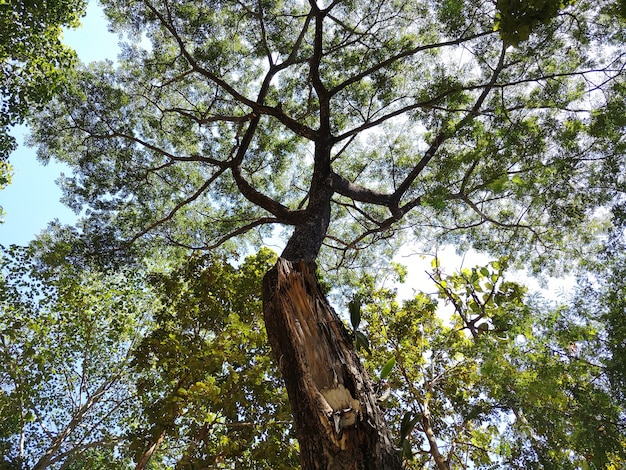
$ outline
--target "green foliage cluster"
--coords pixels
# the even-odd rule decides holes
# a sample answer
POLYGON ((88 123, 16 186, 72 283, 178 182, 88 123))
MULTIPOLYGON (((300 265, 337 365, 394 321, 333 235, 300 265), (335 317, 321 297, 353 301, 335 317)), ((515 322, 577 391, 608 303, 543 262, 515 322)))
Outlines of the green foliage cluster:
POLYGON ((65 81, 67 73, 76 60, 75 53, 61 42, 62 27, 76 27, 86 8, 86 0, 1 0, 0 5, 0 159, 5 159, 15 147, 15 139, 9 135, 9 127, 23 122, 25 117, 38 109, 50 99, 65 81))
MULTIPOLYGON (((277 255, 266 249, 236 265, 215 255, 152 259, 149 269, 105 270, 65 255, 73 242, 68 232, 59 231, 29 248, 12 247, 3 250, 0 307, 0 451, 4 457, 0 468, 126 469, 148 455, 147 469, 238 468, 289 469, 298 466, 298 454, 288 401, 270 354, 262 321, 259 288, 262 276, 275 262, 277 255)), ((431 274, 438 295, 418 293, 410 300, 399 302, 394 291, 376 288, 375 278, 365 277, 348 309, 356 343, 372 376, 407 469, 433 469, 436 453, 455 467, 484 469, 506 468, 619 469, 626 463, 626 427, 623 391, 621 290, 582 286, 580 296, 606 294, 606 309, 595 311, 582 301, 558 306, 529 296, 525 287, 505 279, 506 259, 447 275, 436 261, 431 274)))
POLYGON ((502 38, 506 43, 516 46, 521 42, 526 41, 529 37, 534 28, 538 25, 544 25, 549 23, 553 19, 568 5, 574 2, 574 0, 498 0, 496 6, 498 11, 494 27, 495 30, 499 31, 502 38))
POLYGON ((143 408, 142 425, 133 432, 130 448, 137 460, 163 433, 166 438, 164 445, 178 461, 177 468, 247 468, 288 469, 297 466, 298 458, 291 423, 290 408, 276 369, 271 364, 269 348, 262 320, 259 287, 262 276, 276 262, 276 254, 265 249, 236 268, 224 260, 208 256, 194 256, 171 271, 152 274, 149 281, 160 301, 160 307, 154 315, 154 327, 142 340, 133 353, 133 366, 141 376, 136 385, 143 408))
MULTIPOLYGON (((11 183, 12 173, 12 166, 7 162, 3 160, 0 160, 0 191, 4 188, 11 183)), ((0 206, 0 223, 4 223, 4 212, 2 206, 0 206)))
POLYGON ((290 469, 297 465, 297 451, 287 398, 271 360, 263 325, 258 287, 263 275, 275 261, 277 255, 265 249, 234 267, 223 259, 197 255, 183 261, 163 263, 151 269, 106 270, 67 256, 66 247, 79 242, 62 230, 28 248, 12 247, 1 250, 0 308, 0 469, 21 470, 28 468, 116 469, 131 468, 158 439, 157 451, 146 468, 230 468, 234 465, 244 468, 290 469))

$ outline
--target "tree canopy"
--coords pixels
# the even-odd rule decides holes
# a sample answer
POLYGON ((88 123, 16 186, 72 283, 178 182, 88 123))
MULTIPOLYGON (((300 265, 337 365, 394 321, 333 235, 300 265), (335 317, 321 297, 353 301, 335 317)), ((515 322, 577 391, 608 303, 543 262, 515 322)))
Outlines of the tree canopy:
POLYGON ((99 63, 81 71, 70 90, 41 117, 34 133, 42 158, 57 157, 71 164, 76 174, 66 181, 69 202, 76 207, 91 206, 94 224, 113 216, 120 237, 130 240, 146 235, 194 249, 211 249, 238 235, 273 226, 317 227, 312 257, 322 244, 338 255, 335 265, 350 259, 356 251, 400 231, 414 235, 421 241, 452 235, 468 239, 478 248, 506 255, 513 250, 538 265, 554 259, 553 252, 580 246, 597 226, 595 209, 611 200, 620 184, 619 124, 612 109, 621 108, 622 20, 609 12, 610 4, 577 2, 532 25, 533 34, 513 48, 493 27, 508 14, 484 2, 399 3, 395 2, 333 2, 323 7, 311 2, 142 2, 103 3, 116 29, 150 40, 126 44, 118 66, 99 63), (607 137, 607 126, 618 133, 607 137), (316 215, 328 212, 321 223, 316 215))
POLYGON ((118 62, 93 63, 80 68, 34 120, 32 140, 44 161, 52 157, 68 163, 74 173, 63 182, 67 204, 86 213, 73 246, 108 274, 131 264, 158 301, 134 359, 140 411, 128 439, 137 467, 191 468, 195 465, 292 465, 297 451, 305 468, 398 468, 403 457, 408 468, 498 468, 617 468, 624 463, 624 408, 612 386, 623 384, 623 363, 616 359, 623 336, 622 283, 609 281, 623 269, 618 247, 623 241, 625 86, 624 19, 620 5, 611 1, 429 1, 132 0, 102 2, 112 28, 128 38, 118 62), (422 248, 443 242, 483 250, 494 262, 449 275, 435 262, 431 276, 439 296, 453 311, 449 322, 442 322, 435 297, 422 292, 403 305, 369 278, 406 241, 422 248), (531 300, 521 285, 503 279, 507 263, 546 274, 574 268, 593 270, 597 284, 581 282, 578 300, 561 307, 531 300), (231 257, 258 249, 267 237, 281 234, 287 242, 274 269, 265 250, 235 269, 231 257), (351 293, 350 326, 339 318, 325 298, 322 285, 351 293), (277 365, 290 401, 292 421, 286 424, 284 393, 276 387, 277 365), (262 269, 264 331, 251 311, 258 307, 262 269), (599 310, 584 301, 587 287, 601 301, 599 310), (268 365, 264 333, 273 349, 274 366, 268 365), (380 379, 376 392, 363 366, 380 379), (163 258, 168 268, 159 272, 151 263, 163 258), (257 412, 241 404, 254 399, 257 412))

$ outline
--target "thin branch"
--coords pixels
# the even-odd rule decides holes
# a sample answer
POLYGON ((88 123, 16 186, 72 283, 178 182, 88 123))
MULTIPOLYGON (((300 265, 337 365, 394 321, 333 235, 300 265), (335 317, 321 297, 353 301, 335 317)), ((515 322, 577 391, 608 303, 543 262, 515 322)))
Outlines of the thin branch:
POLYGON ((226 167, 220 169, 215 173, 195 192, 190 196, 177 204, 175 206, 166 216, 154 222, 132 237, 127 243, 132 244, 141 237, 157 227, 162 225, 173 218, 178 211, 185 206, 200 197, 205 192, 218 176, 222 174, 226 169, 226 167))
POLYGON ((229 240, 237 236, 242 235, 259 226, 270 224, 278 224, 283 222, 277 218, 267 217, 262 217, 226 234, 219 238, 214 243, 198 246, 189 245, 179 242, 168 237, 168 240, 172 243, 180 247, 192 250, 211 250, 219 247, 229 240))
MULTIPOLYGON (((173 25, 169 12, 167 18, 150 3, 146 3, 151 12, 158 18, 164 28, 166 28, 177 43, 182 55, 192 68, 202 76, 208 79, 231 96, 236 100, 252 109, 257 114, 271 115, 275 117, 288 128, 297 134, 312 141, 316 136, 316 132, 292 118, 282 111, 281 107, 271 107, 262 104, 262 100, 253 100, 240 93, 239 91, 227 82, 212 72, 202 67, 187 49, 184 42, 173 25)), ((280 69, 286 67, 285 63, 280 66, 270 68, 264 81, 264 85, 268 86, 272 76, 280 69)))
POLYGON ((489 82, 480 95, 469 113, 457 124, 452 132, 445 129, 439 132, 422 158, 400 185, 394 193, 393 198, 397 201, 399 201, 434 156, 436 152, 447 138, 457 132, 474 118, 480 109, 496 82, 500 73, 504 68, 504 61, 506 53, 506 48, 503 44, 498 63, 489 82))
POLYGON ((331 97, 349 86, 376 72, 393 64, 399 60, 406 58, 421 52, 438 48, 453 46, 489 35, 494 34, 494 31, 487 31, 449 41, 438 43, 418 46, 401 52, 377 64, 362 72, 351 77, 328 91, 331 97))

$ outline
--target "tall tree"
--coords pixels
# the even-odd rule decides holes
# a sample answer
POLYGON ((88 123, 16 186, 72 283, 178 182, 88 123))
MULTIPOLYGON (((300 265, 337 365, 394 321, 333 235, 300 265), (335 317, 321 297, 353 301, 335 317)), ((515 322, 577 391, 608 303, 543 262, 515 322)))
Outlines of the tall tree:
MULTIPOLYGON (((611 2, 481 2, 477 1, 403 2, 376 0, 295 1, 131 0, 124 2, 103 2, 114 29, 149 40, 126 45, 118 66, 99 63, 81 71, 69 89, 39 117, 34 134, 42 158, 58 157, 74 167, 74 175, 65 182, 68 201, 77 208, 90 207, 87 228, 102 236, 105 222, 116 239, 129 244, 142 238, 195 250, 209 250, 270 233, 271 227, 289 227, 286 249, 263 283, 265 325, 290 398, 303 468, 400 468, 400 461, 369 378, 354 350, 353 339, 327 301, 317 281, 315 261, 328 261, 330 266, 348 266, 362 253, 373 253, 392 236, 405 234, 417 241, 456 240, 498 254, 511 254, 536 268, 556 268, 564 260, 582 257, 603 215, 595 209, 609 202, 617 190, 606 176, 623 177, 622 157, 605 144, 600 111, 616 96, 622 97, 621 74, 624 66, 623 23, 611 2)), ((622 139, 620 126, 612 140, 622 139)))

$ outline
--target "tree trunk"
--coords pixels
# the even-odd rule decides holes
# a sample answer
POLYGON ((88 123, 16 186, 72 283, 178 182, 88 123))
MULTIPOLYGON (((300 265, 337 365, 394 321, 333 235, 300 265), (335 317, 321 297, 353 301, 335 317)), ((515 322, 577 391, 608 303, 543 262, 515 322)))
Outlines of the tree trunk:
POLYGON ((302 468, 332 470, 355 469, 377 469, 392 470, 402 468, 399 455, 393 444, 383 416, 378 406, 371 382, 356 353, 350 335, 337 315, 328 303, 316 280, 314 262, 291 262, 281 257, 274 268, 265 275, 263 289, 264 317, 270 343, 284 379, 292 408, 296 431, 299 442, 302 468))

